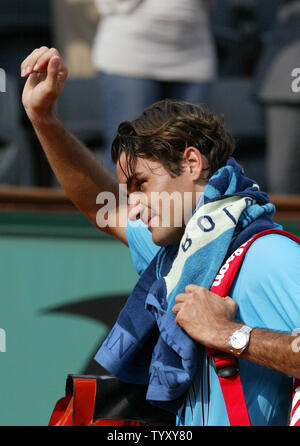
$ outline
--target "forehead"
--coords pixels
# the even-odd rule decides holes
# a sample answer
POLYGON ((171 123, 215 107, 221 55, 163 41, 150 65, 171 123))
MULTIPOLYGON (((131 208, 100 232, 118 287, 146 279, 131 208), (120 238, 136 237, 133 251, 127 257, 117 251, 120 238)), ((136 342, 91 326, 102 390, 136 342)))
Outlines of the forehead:
POLYGON ((127 183, 129 179, 133 177, 136 178, 146 175, 151 175, 155 174, 160 173, 165 170, 161 163, 147 159, 137 157, 135 161, 134 167, 134 171, 131 171, 125 152, 122 152, 116 167, 117 176, 118 176, 119 183, 127 183))
POLYGON ((126 183, 129 175, 129 167, 128 162, 126 156, 124 152, 123 151, 120 155, 120 157, 116 165, 116 171, 119 182, 120 183, 126 183))

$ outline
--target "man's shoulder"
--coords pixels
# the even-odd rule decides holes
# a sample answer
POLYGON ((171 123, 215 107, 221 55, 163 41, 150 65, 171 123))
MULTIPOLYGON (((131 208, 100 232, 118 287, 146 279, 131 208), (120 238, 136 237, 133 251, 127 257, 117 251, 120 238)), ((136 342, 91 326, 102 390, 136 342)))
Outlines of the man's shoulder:
POLYGON ((295 241, 286 236, 278 234, 269 234, 256 239, 249 248, 242 264, 237 278, 243 279, 243 282, 249 283, 249 279, 256 282, 283 283, 287 280, 294 281, 298 281, 300 266, 300 245, 295 241))
POLYGON ((256 239, 249 248, 245 256, 244 265, 254 266, 257 270, 260 265, 264 267, 261 271, 266 271, 266 269, 277 269, 281 267, 288 267, 290 264, 295 266, 295 262, 299 267, 300 257, 300 244, 288 237, 280 234, 269 234, 256 239))
POLYGON ((285 236, 277 234, 269 234, 257 239, 249 248, 233 285, 230 291, 232 298, 236 300, 239 306, 239 316, 249 324, 273 329, 290 330, 299 325, 300 321, 300 284, 299 280, 300 262, 300 245, 296 242, 285 236))

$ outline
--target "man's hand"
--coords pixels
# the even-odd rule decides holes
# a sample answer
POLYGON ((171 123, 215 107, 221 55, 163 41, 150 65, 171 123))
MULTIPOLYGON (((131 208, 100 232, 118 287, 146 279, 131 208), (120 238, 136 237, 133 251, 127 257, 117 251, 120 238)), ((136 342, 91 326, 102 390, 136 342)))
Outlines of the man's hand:
POLYGON ((177 295, 176 302, 172 310, 176 317, 175 321, 180 326, 194 339, 207 347, 225 350, 228 339, 235 329, 239 328, 242 324, 238 324, 233 322, 237 309, 237 305, 235 301, 229 297, 222 298, 203 287, 195 285, 188 285, 185 290, 187 292, 177 295))
POLYGON ((21 64, 21 73, 22 77, 28 76, 23 92, 22 101, 28 116, 31 121, 36 121, 43 120, 48 116, 50 116, 53 112, 54 103, 61 93, 68 75, 67 69, 64 65, 63 61, 58 51, 53 48, 42 47, 34 50, 21 64))
POLYGON ((28 78, 24 87, 22 100, 28 116, 32 124, 41 145, 54 172, 64 190, 73 202, 90 220, 97 228, 113 236, 127 245, 126 229, 127 211, 127 204, 116 206, 115 213, 111 212, 111 220, 105 228, 99 227, 97 220, 98 210, 107 203, 99 205, 96 200, 100 192, 112 193, 118 201, 119 187, 114 176, 91 151, 66 128, 56 115, 54 108, 55 101, 62 92, 68 73, 61 57, 57 50, 53 48, 42 47, 33 51, 23 62, 21 66, 21 75, 28 78))

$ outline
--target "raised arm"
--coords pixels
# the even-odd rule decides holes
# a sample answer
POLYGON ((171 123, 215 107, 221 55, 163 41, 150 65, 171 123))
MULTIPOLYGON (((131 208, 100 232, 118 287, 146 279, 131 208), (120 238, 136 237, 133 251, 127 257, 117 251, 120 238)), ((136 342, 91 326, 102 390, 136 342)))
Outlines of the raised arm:
POLYGON ((62 92, 68 73, 61 57, 57 50, 53 48, 42 47, 33 51, 23 62, 21 66, 21 75, 28 78, 24 87, 22 100, 27 114, 32 124, 52 168, 66 193, 74 203, 91 221, 97 228, 112 235, 127 245, 125 229, 125 224, 127 216, 127 204, 119 205, 119 184, 112 174, 91 151, 72 135, 55 114, 54 105, 56 100, 62 92), (100 192, 111 192, 116 196, 116 209, 110 209, 109 215, 110 219, 107 227, 99 227, 96 217, 100 207, 108 203, 96 204, 96 198, 100 192))

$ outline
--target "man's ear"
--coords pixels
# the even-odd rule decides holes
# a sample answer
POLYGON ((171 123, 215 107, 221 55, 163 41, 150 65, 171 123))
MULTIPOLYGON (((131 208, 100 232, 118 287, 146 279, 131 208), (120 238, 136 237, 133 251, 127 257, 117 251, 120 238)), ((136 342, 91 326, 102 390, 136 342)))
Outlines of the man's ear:
POLYGON ((183 156, 184 164, 188 174, 190 175, 192 180, 195 181, 199 181, 201 176, 202 171, 205 166, 203 164, 203 159, 201 154, 199 150, 192 146, 190 146, 185 149, 183 156))

